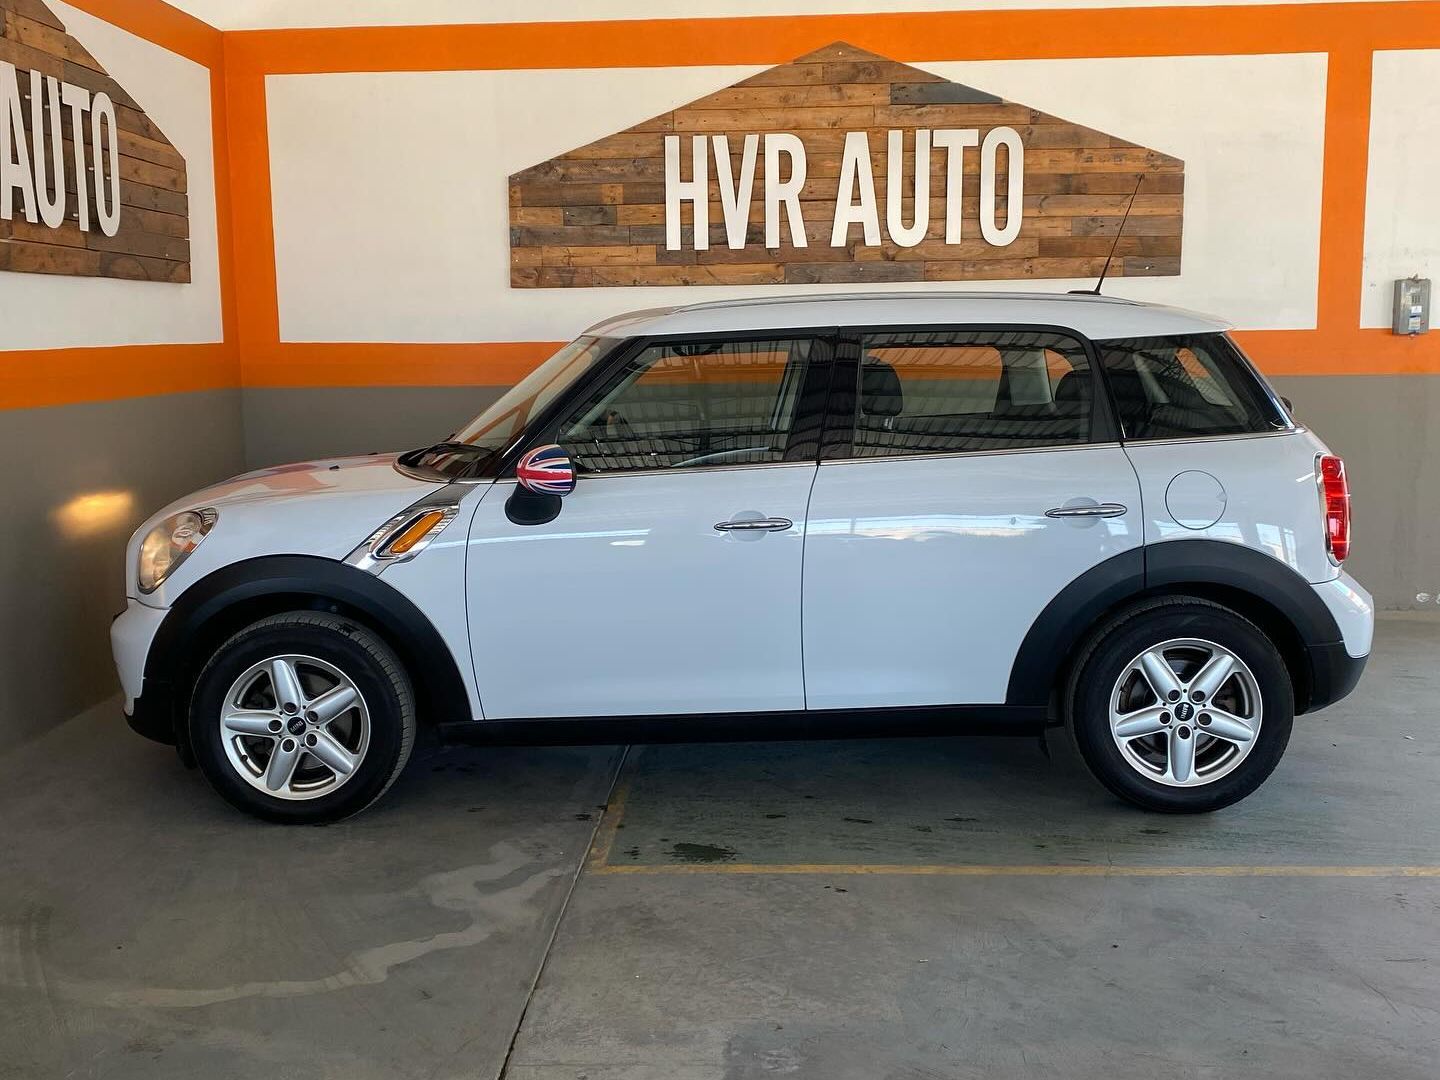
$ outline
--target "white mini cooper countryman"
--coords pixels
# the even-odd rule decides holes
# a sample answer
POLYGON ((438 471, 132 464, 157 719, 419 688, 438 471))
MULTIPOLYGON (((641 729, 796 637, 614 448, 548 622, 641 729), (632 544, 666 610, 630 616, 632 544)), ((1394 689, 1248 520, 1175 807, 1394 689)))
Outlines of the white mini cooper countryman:
POLYGON ((1277 767, 1296 714, 1326 706, 1354 688, 1372 644, 1372 598, 1341 569, 1350 543, 1349 499, 1343 463, 1299 424, 1213 318, 1098 296, 884 294, 712 303, 624 315, 591 328, 448 439, 411 452, 261 469, 178 500, 140 527, 128 547, 127 610, 113 623, 113 645, 132 727, 179 749, 233 805, 277 822, 315 822, 351 815, 381 796, 403 768, 422 724, 452 739, 559 742, 933 732, 1031 732, 1068 724, 1090 770, 1115 794, 1154 811, 1211 811, 1247 796, 1277 767))

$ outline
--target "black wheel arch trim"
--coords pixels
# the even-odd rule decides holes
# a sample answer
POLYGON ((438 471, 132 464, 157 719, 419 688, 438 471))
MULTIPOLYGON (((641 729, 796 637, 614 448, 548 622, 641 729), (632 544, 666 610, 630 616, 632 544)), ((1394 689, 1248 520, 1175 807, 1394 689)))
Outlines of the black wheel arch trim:
POLYGON ((1316 661, 1344 640, 1337 622, 1312 586, 1299 573, 1275 558, 1236 542, 1206 539, 1160 541, 1117 554, 1080 575, 1051 600, 1035 620, 1018 650, 1007 685, 1007 705, 1046 705, 1072 653, 1089 631, 1110 613, 1130 601, 1166 593, 1184 593, 1188 589, 1204 597, 1217 591, 1245 597, 1284 619, 1295 640, 1277 642, 1283 652, 1300 649, 1301 655, 1286 655, 1287 662, 1299 667, 1303 678, 1297 688, 1297 713, 1335 699, 1323 692, 1316 661))
POLYGON ((347 611, 382 634, 405 665, 424 713, 438 721, 474 718, 469 697, 456 660, 436 628, 412 601, 375 575, 324 557, 301 555, 269 555, 242 561, 219 568, 182 592, 157 630, 146 659, 144 689, 148 713, 161 710, 168 715, 184 758, 187 751, 183 718, 184 702, 177 698, 177 687, 197 674, 207 649, 218 643, 216 627, 225 635, 266 614, 273 614, 292 601, 295 609, 347 611), (236 625, 235 613, 243 613, 236 625))

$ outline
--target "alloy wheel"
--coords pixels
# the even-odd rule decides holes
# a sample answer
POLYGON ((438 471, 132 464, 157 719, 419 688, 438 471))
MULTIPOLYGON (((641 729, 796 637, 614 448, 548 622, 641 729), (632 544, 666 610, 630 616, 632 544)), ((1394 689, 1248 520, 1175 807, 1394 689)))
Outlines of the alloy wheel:
POLYGON ((332 663, 310 656, 281 654, 256 663, 240 675, 227 691, 219 720, 220 732, 227 759, 238 775, 258 791, 287 801, 315 799, 337 790, 356 773, 370 744, 370 712, 356 683, 332 663))
POLYGON ((1194 787, 1212 783, 1236 769, 1253 750, 1259 735, 1264 709, 1257 679, 1239 656, 1217 643, 1195 638, 1168 639, 1139 654, 1123 669, 1110 695, 1109 721, 1112 737, 1124 760, 1143 777, 1171 787, 1194 787))

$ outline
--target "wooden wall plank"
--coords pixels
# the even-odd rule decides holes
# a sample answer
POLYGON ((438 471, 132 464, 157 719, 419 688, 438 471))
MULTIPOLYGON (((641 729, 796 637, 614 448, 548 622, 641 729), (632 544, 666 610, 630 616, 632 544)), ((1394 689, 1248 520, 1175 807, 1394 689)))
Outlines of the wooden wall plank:
MULTIPOLYGON (((512 287, 562 288, 636 285, 939 281, 1090 277, 1099 272, 1129 211, 1111 274, 1137 276, 1178 273, 1181 261, 1184 163, 1170 155, 838 42, 515 174, 510 179, 512 287), (885 233, 879 245, 866 245, 862 226, 851 224, 838 247, 830 244, 846 134, 865 131, 882 226, 887 229, 889 131, 901 131, 901 220, 914 221, 915 129, 1014 127, 1025 147, 1023 221, 1018 238, 1003 246, 986 242, 979 226, 980 153, 964 155, 963 196, 953 208, 946 201, 947 155, 938 149, 930 156, 928 218, 920 244, 902 248, 885 233), (764 154, 757 154, 751 212, 742 248, 730 248, 713 163, 709 166, 708 248, 694 249, 694 206, 681 204, 681 250, 666 249, 664 138, 669 134, 705 138, 728 135, 732 176, 739 174, 745 135, 783 131, 797 134, 806 147, 807 173, 799 198, 806 244, 796 247, 786 226, 779 247, 764 248, 764 154), (962 240, 947 242, 946 214, 959 207, 962 240)), ((1005 221, 1009 183, 1003 167, 996 183, 997 221, 1005 221)), ((691 145, 682 141, 681 177, 691 178, 691 145)))
MULTIPOLYGON (((22 97, 21 122, 33 154, 36 146, 30 98, 30 70, 108 95, 115 104, 121 204, 117 234, 111 238, 101 231, 95 205, 94 151, 90 124, 85 122, 77 148, 66 113, 59 129, 67 192, 64 222, 57 229, 25 220, 23 210, 17 206, 14 221, 0 221, 0 270, 182 283, 190 280, 188 181, 184 158, 140 105, 65 28, 63 23, 42 0, 0 0, 0 58, 18 67, 22 97), (74 181, 77 151, 86 170, 90 230, 80 230, 74 181)), ((55 126, 48 114, 41 142, 47 165, 55 126)), ((56 177, 47 177, 47 190, 55 191, 56 177)))

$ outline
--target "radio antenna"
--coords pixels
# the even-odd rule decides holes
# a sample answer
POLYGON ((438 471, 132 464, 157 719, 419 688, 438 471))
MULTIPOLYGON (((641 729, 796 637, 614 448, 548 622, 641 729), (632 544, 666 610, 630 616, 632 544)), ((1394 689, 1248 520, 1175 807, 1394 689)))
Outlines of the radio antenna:
POLYGON ((1087 290, 1071 290, 1075 293, 1095 295, 1100 295, 1102 285, 1105 280, 1114 255, 1118 248, 1118 244, 1144 177, 1144 173, 1140 174, 1125 211, 1101 273, 1093 289, 1087 290))

